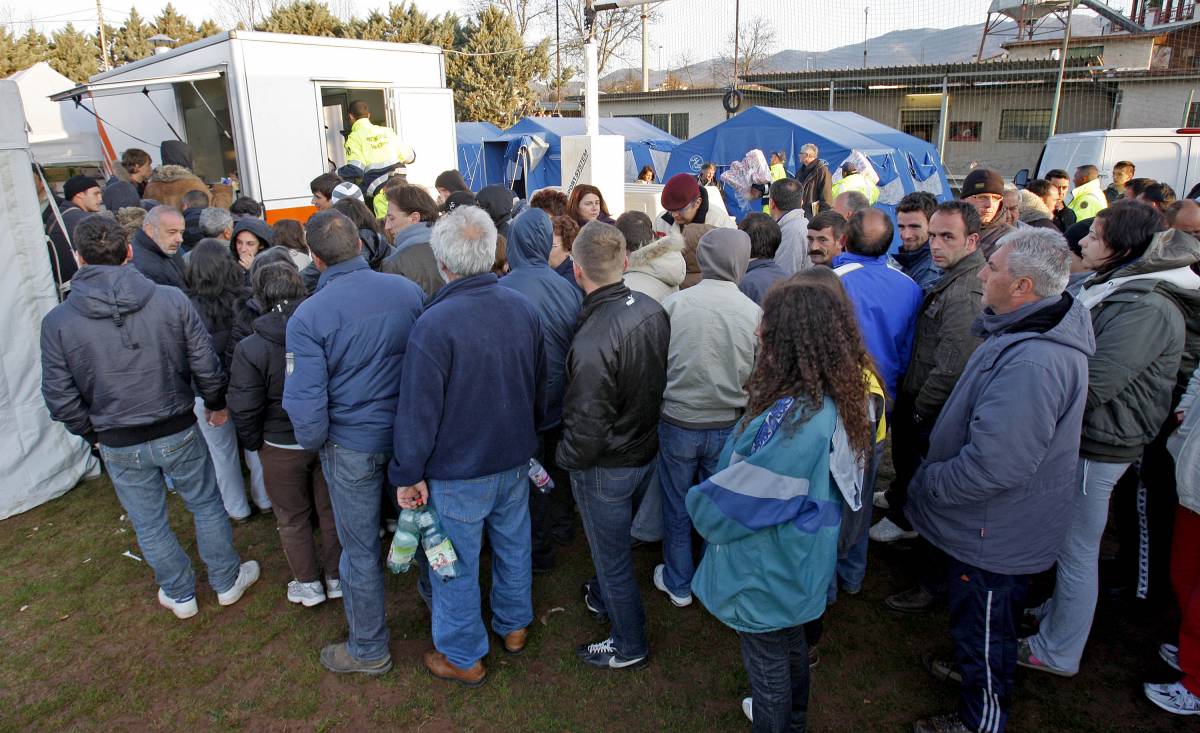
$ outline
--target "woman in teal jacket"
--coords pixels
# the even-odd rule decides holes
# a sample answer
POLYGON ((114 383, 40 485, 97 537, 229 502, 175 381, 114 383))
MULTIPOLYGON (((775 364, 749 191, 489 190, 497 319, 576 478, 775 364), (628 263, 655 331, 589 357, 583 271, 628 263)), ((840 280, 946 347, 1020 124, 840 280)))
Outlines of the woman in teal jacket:
POLYGON ((823 614, 828 586, 834 571, 842 501, 830 477, 829 456, 835 430, 843 428, 855 453, 865 458, 873 448, 864 371, 871 367, 852 308, 827 284, 795 279, 778 284, 766 297, 760 329, 762 349, 749 383, 746 414, 726 444, 716 474, 688 492, 686 503, 696 529, 709 543, 691 584, 693 592, 715 617, 738 632, 753 695, 742 702, 756 733, 805 731, 808 690, 808 657, 803 625, 823 614))

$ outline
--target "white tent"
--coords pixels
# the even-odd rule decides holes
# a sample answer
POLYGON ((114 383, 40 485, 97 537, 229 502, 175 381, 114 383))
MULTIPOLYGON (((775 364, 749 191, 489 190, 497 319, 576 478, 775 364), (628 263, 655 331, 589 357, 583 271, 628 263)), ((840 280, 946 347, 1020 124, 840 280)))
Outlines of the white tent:
POLYGON ((77 107, 73 101, 54 102, 49 99, 50 95, 70 89, 75 86, 74 82, 56 71, 45 62, 40 62, 8 77, 19 89, 28 126, 28 140, 37 162, 45 166, 79 163, 102 163, 104 159, 95 118, 88 112, 77 107))
POLYGON ((0 371, 0 493, 0 519, 31 509, 70 490, 83 476, 99 469, 85 442, 51 420, 40 393, 40 324, 43 317, 57 302, 31 169, 30 143, 27 138, 17 82, 0 80, 0 260, 6 264, 0 270, 0 371))

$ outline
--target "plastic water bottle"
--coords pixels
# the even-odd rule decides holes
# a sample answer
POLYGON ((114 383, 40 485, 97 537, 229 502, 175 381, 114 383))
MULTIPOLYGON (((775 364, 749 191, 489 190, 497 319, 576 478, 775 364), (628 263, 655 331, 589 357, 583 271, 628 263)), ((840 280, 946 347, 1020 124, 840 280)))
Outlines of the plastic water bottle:
POLYGON ((420 538, 420 529, 417 522, 417 511, 406 509, 400 512, 387 561, 388 568, 394 573, 402 573, 407 572, 414 557, 420 538))
POLYGON ((544 494, 549 493, 555 486, 554 482, 542 464, 534 458, 531 458, 529 463, 528 476, 540 493, 544 494))
POLYGON ((446 536, 435 511, 431 508, 425 508, 418 513, 417 522, 420 528, 421 543, 431 568, 444 583, 458 576, 459 572, 456 552, 450 540, 446 536))

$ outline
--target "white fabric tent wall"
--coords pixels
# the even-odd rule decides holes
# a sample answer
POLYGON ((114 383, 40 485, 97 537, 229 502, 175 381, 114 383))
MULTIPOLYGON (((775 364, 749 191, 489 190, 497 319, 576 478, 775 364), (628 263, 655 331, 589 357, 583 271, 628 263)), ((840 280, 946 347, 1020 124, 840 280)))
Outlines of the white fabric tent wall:
POLYGON ((0 263, 0 317, 0 447, 0 520, 24 511, 64 494, 86 475, 99 469, 84 440, 68 433, 60 424, 52 422, 40 392, 40 323, 45 314, 57 304, 34 182, 31 173, 31 158, 18 86, 14 81, 0 80, 0 263))
POLYGON ((76 85, 73 81, 56 71, 44 61, 7 77, 18 85, 22 99, 30 146, 39 163, 46 166, 74 163, 103 163, 102 147, 95 118, 71 101, 54 102, 49 99, 50 95, 70 89, 76 85))

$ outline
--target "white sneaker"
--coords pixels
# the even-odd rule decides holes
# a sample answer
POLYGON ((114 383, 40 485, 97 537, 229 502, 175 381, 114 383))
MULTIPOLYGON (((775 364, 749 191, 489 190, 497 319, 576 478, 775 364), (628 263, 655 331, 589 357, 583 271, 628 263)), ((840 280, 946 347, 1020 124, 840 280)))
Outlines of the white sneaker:
POLYGON ((904 539, 915 539, 919 534, 914 531, 906 531, 902 529, 894 523, 889 518, 884 518, 869 529, 869 536, 871 540, 883 543, 893 542, 904 539))
POLYGON ((1176 671, 1182 672, 1179 662, 1179 650, 1177 645, 1165 643, 1159 646, 1159 655, 1162 660, 1176 671))
POLYGON ((253 560, 242 562, 237 577, 233 586, 229 589, 218 594, 218 602, 223 606, 229 606, 240 600, 246 590, 258 580, 260 572, 259 564, 253 560))
POLYGON ((1144 691, 1147 698, 1155 705, 1168 712, 1179 715, 1200 715, 1200 699, 1179 682, 1155 684, 1148 683, 1144 684, 1144 691))
POLYGON ((297 580, 293 580, 288 583, 287 590, 287 597, 290 602, 300 604, 306 607, 311 607, 326 601, 326 594, 324 588, 319 580, 310 582, 301 582, 297 580))
POLYGON ((873 506, 882 510, 886 510, 890 508, 890 504, 887 499, 885 491, 875 491, 873 497, 873 506))
POLYGON ((689 606, 693 600, 691 593, 685 596, 678 596, 671 592, 667 587, 664 580, 665 564, 658 564, 655 568, 653 576, 653 581, 656 588, 668 595, 673 605, 677 607, 684 607, 689 606))
POLYGON ((169 597, 161 587, 158 591, 158 601, 160 605, 172 611, 177 618, 182 619, 186 619, 195 616, 198 612, 198 605, 194 593, 190 599, 183 601, 177 601, 169 597))
POLYGON ((340 579, 326 577, 325 581, 326 589, 326 597, 331 600, 343 598, 343 593, 341 589, 340 579))
POLYGON ((753 712, 752 697, 745 697, 742 701, 742 710, 747 719, 751 722, 753 722, 753 712))

